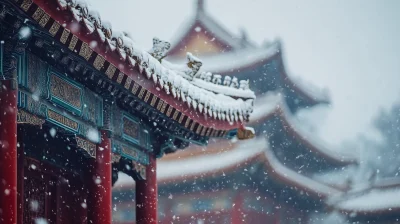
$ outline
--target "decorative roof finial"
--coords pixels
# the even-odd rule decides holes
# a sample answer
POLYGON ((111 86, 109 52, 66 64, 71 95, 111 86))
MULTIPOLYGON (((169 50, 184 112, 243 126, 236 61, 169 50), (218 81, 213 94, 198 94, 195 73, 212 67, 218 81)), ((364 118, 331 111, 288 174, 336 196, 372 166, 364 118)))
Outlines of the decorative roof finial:
POLYGON ((204 11, 204 0, 197 0, 197 9, 196 7, 197 14, 205 12, 204 11))
POLYGON ((149 52, 152 56, 161 62, 161 60, 165 57, 168 50, 170 49, 171 45, 169 42, 161 40, 156 37, 154 37, 153 40, 153 46, 151 50, 149 52))

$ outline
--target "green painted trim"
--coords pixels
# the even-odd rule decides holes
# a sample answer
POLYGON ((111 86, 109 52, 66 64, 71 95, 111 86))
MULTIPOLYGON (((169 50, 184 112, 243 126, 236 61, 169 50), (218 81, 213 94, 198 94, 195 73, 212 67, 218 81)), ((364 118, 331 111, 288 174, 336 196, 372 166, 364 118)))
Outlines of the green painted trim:
POLYGON ((66 116, 65 113, 63 113, 59 111, 49 108, 48 108, 46 112, 46 120, 54 124, 67 130, 71 131, 76 134, 77 134, 79 130, 81 125, 80 122, 69 116, 66 116), (65 125, 54 120, 50 118, 49 119, 48 111, 50 110, 67 118, 77 123, 78 124, 78 128, 75 130, 65 125))
POLYGON ((17 70, 18 78, 18 84, 22 86, 27 88, 28 87, 28 83, 27 60, 27 56, 25 52, 24 53, 17 55, 16 55, 18 59, 17 65, 18 72, 17 70))
POLYGON ((142 130, 140 126, 141 125, 139 121, 135 118, 129 115, 128 113, 122 112, 122 116, 120 122, 121 120, 121 128, 122 138, 130 142, 140 145, 141 132, 142 130), (126 118, 134 123, 136 123, 138 126, 138 139, 136 139, 130 136, 125 134, 124 131, 124 126, 123 119, 126 118))
MULTIPOLYGON (((101 96, 96 95, 97 100, 98 98, 99 103, 99 107, 98 109, 99 113, 97 114, 98 118, 97 126, 102 127, 104 126, 104 107, 103 98, 99 97, 101 96)), ((87 91, 91 91, 89 90, 85 90, 85 92, 87 91)))
POLYGON ((24 93, 20 91, 18 91, 18 98, 17 102, 18 102, 17 104, 18 108, 26 108, 27 98, 27 94, 24 93))
POLYGON ((187 139, 177 135, 169 135, 175 138, 179 139, 183 141, 195 144, 201 146, 207 146, 208 144, 208 139, 207 142, 203 142, 192 140, 187 139))
POLYGON ((148 165, 149 163, 149 155, 145 152, 139 149, 134 146, 120 142, 118 141, 119 142, 112 141, 112 152, 120 155, 124 158, 132 160, 140 163, 144 165, 148 165), (121 147, 125 147, 133 151, 136 151, 138 158, 136 158, 128 154, 126 154, 122 151, 121 147))
POLYGON ((81 116, 82 114, 84 102, 83 99, 83 94, 84 90, 83 85, 79 84, 79 83, 72 80, 49 68, 47 72, 47 83, 46 81, 47 87, 47 91, 48 99, 52 102, 57 104, 71 112, 77 114, 77 116, 81 116), (51 88, 50 79, 52 75, 54 75, 66 82, 72 85, 80 90, 80 100, 81 104, 80 108, 74 106, 64 101, 64 100, 52 95, 51 92, 51 88))

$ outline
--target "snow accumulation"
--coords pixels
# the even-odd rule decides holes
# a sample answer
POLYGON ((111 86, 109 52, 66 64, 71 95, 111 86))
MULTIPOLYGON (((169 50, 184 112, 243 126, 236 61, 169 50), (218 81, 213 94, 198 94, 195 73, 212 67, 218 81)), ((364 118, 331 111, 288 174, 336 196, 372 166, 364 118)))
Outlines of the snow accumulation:
POLYGON ((238 89, 230 87, 231 86, 213 85, 212 83, 202 80, 203 79, 194 78, 192 82, 192 84, 210 91, 236 97, 251 98, 256 98, 254 92, 248 89, 238 89))
POLYGON ((335 150, 333 146, 328 144, 328 143, 319 138, 315 137, 315 133, 311 133, 306 129, 302 127, 302 126, 295 116, 291 114, 285 102, 282 99, 279 106, 286 120, 294 131, 294 132, 299 134, 299 136, 308 142, 316 148, 323 154, 327 155, 334 158, 339 161, 352 163, 358 160, 357 156, 350 152, 345 152, 342 150, 335 150))
POLYGON ((357 173, 358 167, 354 165, 350 165, 337 170, 328 171, 328 172, 317 173, 312 176, 313 179, 320 182, 343 189, 347 188, 349 183, 347 182, 350 181, 357 173))
POLYGON ((330 100, 330 94, 328 89, 326 88, 322 88, 322 89, 317 87, 311 83, 303 79, 299 76, 290 76, 291 81, 295 84, 298 88, 307 93, 307 95, 311 96, 314 100, 322 102, 329 102, 330 100))
POLYGON ((282 100, 283 95, 279 92, 269 92, 264 95, 265 96, 258 97, 257 101, 255 103, 254 109, 253 113, 250 115, 250 122, 261 122, 264 120, 260 120, 263 118, 274 112, 279 106, 280 102, 282 102, 283 98, 282 100))
POLYGON ((374 189, 370 191, 360 195, 346 199, 336 204, 336 207, 342 210, 354 211, 358 212, 379 211, 396 209, 400 208, 400 188, 393 188, 389 189, 374 189))
POLYGON ((302 138, 308 142, 317 149, 323 154, 327 155, 334 158, 339 161, 348 162, 353 162, 358 160, 358 156, 350 152, 343 152, 343 150, 339 150, 334 148, 334 146, 330 145, 314 135, 316 133, 312 133, 305 128, 301 124, 296 116, 291 113, 287 107, 284 94, 279 91, 266 93, 264 96, 258 97, 254 107, 254 111, 250 117, 250 123, 261 123, 266 121, 262 120, 273 113, 281 113, 285 121, 287 121, 290 126, 298 136, 302 138))
POLYGON ((263 139, 255 139, 240 143, 235 149, 228 151, 222 152, 218 154, 213 154, 189 158, 188 159, 167 161, 160 161, 158 164, 159 168, 157 169, 158 175, 158 179, 162 180, 166 179, 196 175, 199 175, 210 172, 218 172, 218 170, 239 164, 256 155, 264 151, 267 146, 267 142, 263 139))
POLYGON ((224 28, 213 19, 211 17, 209 14, 201 10, 199 13, 184 20, 184 24, 183 22, 178 29, 178 32, 174 36, 171 42, 172 46, 176 46, 193 28, 197 32, 201 31, 200 27, 193 26, 197 23, 199 23, 207 29, 213 32, 213 35, 220 40, 224 42, 228 45, 233 47, 236 50, 245 47, 249 48, 253 47, 253 44, 247 41, 243 42, 241 38, 234 35, 224 28))
MULTIPOLYGON (((216 154, 209 154, 182 159, 174 160, 160 161, 157 165, 157 179, 160 181, 177 178, 185 178, 197 175, 203 175, 210 172, 214 173, 229 167, 235 166, 257 155, 264 156, 272 168, 272 171, 296 184, 319 194, 328 195, 340 194, 340 191, 302 175, 292 170, 281 164, 269 148, 268 143, 265 138, 257 138, 252 140, 240 143, 234 149, 216 154)), ((132 178, 123 173, 119 173, 119 178, 115 185, 116 186, 127 186, 134 185, 132 178)))
POLYGON ((308 177, 302 175, 288 168, 279 162, 279 161, 275 156, 271 149, 268 146, 265 151, 265 156, 267 159, 269 163, 273 168, 275 173, 279 174, 281 176, 286 178, 291 181, 295 182, 296 184, 319 194, 327 196, 341 194, 342 192, 336 189, 314 180, 308 177))
MULTIPOLYGON (((247 48, 239 50, 228 52, 221 54, 207 56, 202 59, 203 65, 199 71, 211 71, 215 73, 222 73, 234 71, 253 64, 265 61, 280 51, 280 42, 274 42, 269 46, 265 48, 247 48)), ((181 63, 183 59, 174 58, 170 58, 169 61, 176 63, 181 63)))
MULTIPOLYGON (((263 139, 253 139, 248 141, 242 142, 234 149, 216 154, 212 154, 193 157, 182 159, 181 160, 159 161, 157 165, 157 179, 160 181, 172 178, 182 178, 193 175, 199 175, 211 172, 217 172, 222 169, 241 163, 254 156, 263 152, 267 146, 267 142, 263 139)), ((118 179, 114 186, 119 186, 130 185, 134 183, 131 177, 125 174, 120 172, 118 179)))
MULTIPOLYGON (((133 66, 137 65, 140 72, 150 79, 168 94, 172 94, 174 98, 186 102, 188 106, 193 108, 198 111, 216 119, 225 120, 230 122, 239 120, 241 121, 246 120, 252 111, 253 101, 255 97, 253 92, 248 90, 229 88, 231 89, 224 88, 217 94, 199 86, 193 84, 187 77, 187 69, 183 71, 178 69, 174 70, 175 67, 170 63, 166 62, 161 63, 149 53, 138 47, 127 32, 119 32, 112 30, 112 25, 100 19, 99 13, 93 10, 88 10, 88 6, 85 0, 58 0, 59 5, 62 10, 69 9, 78 22, 82 21, 85 25, 89 33, 97 32, 101 38, 113 51, 117 51, 122 59, 127 61, 133 66), (230 94, 233 96, 239 97, 239 100, 228 96, 230 94), (252 99, 248 99, 250 95, 252 99), (248 98, 244 100, 241 98, 248 98)), ((208 83, 207 87, 214 85, 215 89, 221 89, 221 86, 208 83)), ((190 60, 196 60, 192 56, 190 60)), ((161 53, 160 57, 164 56, 161 53)))
MULTIPOLYGON (((210 55, 202 58, 203 65, 199 71, 211 71, 215 73, 227 73, 234 71, 238 71, 249 66, 262 62, 266 62, 267 60, 275 55, 281 51, 281 44, 279 40, 274 40, 276 41, 270 43, 268 46, 260 48, 246 48, 224 53, 225 54, 210 55)), ((289 76, 289 80, 297 87, 304 92, 314 100, 322 102, 330 102, 330 94, 328 90, 329 89, 316 87, 316 86, 298 76, 289 76)), ((174 63, 182 63, 182 58, 169 58, 170 61, 174 63)))

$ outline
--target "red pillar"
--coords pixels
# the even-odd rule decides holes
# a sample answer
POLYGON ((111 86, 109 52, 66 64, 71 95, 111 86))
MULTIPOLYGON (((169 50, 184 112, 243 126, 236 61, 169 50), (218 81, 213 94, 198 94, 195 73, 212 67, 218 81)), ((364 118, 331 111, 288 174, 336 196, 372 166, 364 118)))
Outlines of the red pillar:
POLYGON ((111 224, 112 216, 112 170, 110 133, 106 130, 101 130, 101 142, 97 145, 96 152, 96 159, 92 164, 91 169, 88 186, 88 200, 87 204, 88 212, 88 223, 101 224, 111 224))
POLYGON ((157 199, 158 194, 156 174, 156 159, 154 155, 150 155, 149 164, 146 168, 146 180, 136 181, 136 224, 157 224, 157 215, 158 197, 157 199))
POLYGON ((235 224, 239 224, 244 223, 243 220, 243 213, 242 209, 243 205, 243 197, 241 192, 238 192, 236 196, 235 196, 233 201, 234 205, 232 207, 231 220, 233 221, 230 223, 235 224))
POLYGON ((0 91, 0 223, 9 224, 16 224, 17 208, 17 88, 14 80, 0 80, 0 91))
POLYGON ((17 198, 17 202, 18 206, 17 211, 17 224, 23 224, 24 200, 24 162, 25 158, 24 153, 24 142, 23 138, 24 134, 24 128, 20 126, 19 128, 18 126, 18 143, 19 145, 17 150, 18 154, 17 161, 17 193, 18 191, 17 198))

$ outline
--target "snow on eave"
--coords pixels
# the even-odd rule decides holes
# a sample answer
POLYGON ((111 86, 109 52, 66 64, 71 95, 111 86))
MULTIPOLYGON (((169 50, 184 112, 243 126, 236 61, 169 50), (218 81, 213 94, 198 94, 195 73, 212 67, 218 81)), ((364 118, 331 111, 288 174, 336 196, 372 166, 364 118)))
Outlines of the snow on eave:
MULTIPOLYGON (((261 48, 246 48, 214 55, 204 56, 202 58, 203 65, 199 71, 210 71, 214 73, 227 74, 253 67, 258 64, 264 64, 268 62, 268 60, 276 55, 280 52, 280 42, 274 42, 267 47, 261 48)), ((174 63, 182 63, 182 58, 171 57, 169 60, 174 63)))
POLYGON ((354 155, 340 151, 335 151, 329 148, 332 146, 327 146, 327 143, 320 139, 313 137, 312 135, 302 128, 300 124, 297 124, 296 118, 291 114, 285 101, 281 100, 278 108, 276 114, 282 118, 281 121, 287 123, 287 127, 296 135, 295 137, 299 138, 306 143, 313 149, 322 154, 325 158, 332 159, 340 163, 349 164, 354 164, 358 163, 358 158, 354 155))
POLYGON ((265 118, 266 118, 274 113, 279 107, 279 106, 283 99, 283 96, 280 91, 276 91, 272 92, 268 92, 263 96, 259 96, 255 102, 254 109, 250 117, 248 125, 254 125, 257 123, 263 122, 265 118))
MULTIPOLYGON (((173 181, 185 180, 214 173, 223 172, 228 169, 237 167, 242 164, 255 158, 262 158, 261 161, 265 161, 273 174, 278 175, 280 180, 285 180, 296 186, 300 186, 304 190, 308 192, 323 196, 323 197, 342 193, 336 189, 323 184, 297 173, 281 164, 269 148, 267 140, 263 138, 257 138, 252 140, 241 143, 231 150, 215 154, 210 154, 187 158, 179 160, 158 161, 157 168, 157 181, 164 184, 173 181)), ((115 185, 114 189, 132 187, 134 187, 134 182, 132 178, 123 173, 119 173, 119 177, 115 185)))
MULTIPOLYGON (((129 61, 132 66, 137 66, 140 73, 145 75, 148 79, 152 79, 155 84, 167 94, 172 94, 174 98, 183 102, 187 103, 188 107, 192 107, 196 110, 215 119, 224 120, 230 122, 247 120, 248 117, 252 110, 252 100, 235 99, 229 96, 221 94, 217 94, 194 85, 185 78, 184 72, 170 69, 162 64, 147 52, 138 47, 126 32, 120 32, 113 30, 110 24, 101 20, 99 14, 93 10, 89 10, 85 0, 57 0, 62 10, 69 10, 72 14, 76 21, 83 23, 87 29, 89 34, 96 32, 99 34, 101 40, 111 48, 111 51, 117 51, 123 62, 129 61)), ((241 91, 236 91, 239 96, 241 91)))
MULTIPOLYGON (((170 160, 165 161, 161 160, 157 160, 157 182, 165 182, 176 181, 180 179, 186 179, 198 176, 203 176, 209 173, 216 173, 232 167, 237 167, 238 165, 243 163, 262 154, 267 145, 265 139, 252 139, 244 142, 240 142, 234 149, 217 153, 201 155, 182 159, 170 160)), ((132 178, 123 173, 119 173, 117 182, 114 184, 115 188, 124 188, 134 186, 134 182, 132 178)))
POLYGON ((318 139, 311 134, 306 132, 301 126, 300 124, 297 124, 296 119, 289 110, 285 100, 285 95, 279 91, 268 93, 264 96, 257 98, 255 104, 253 113, 250 116, 249 124, 254 125, 265 122, 270 117, 274 115, 280 117, 282 122, 286 123, 288 128, 295 134, 294 138, 295 137, 303 141, 316 152, 321 154, 324 157, 337 162, 345 164, 356 164, 358 161, 358 157, 349 153, 345 153, 340 151, 335 151, 331 149, 330 150, 331 146, 327 146, 327 143, 322 141, 322 139, 318 139))
POLYGON ((228 95, 234 97, 246 98, 255 99, 256 97, 255 93, 249 89, 244 90, 240 89, 233 88, 228 86, 218 85, 213 85, 213 84, 197 78, 194 78, 191 83, 197 86, 212 92, 219 93, 226 95, 228 95))
POLYGON ((275 156, 272 150, 267 146, 265 153, 266 160, 268 164, 273 170, 273 172, 282 178, 290 182, 295 184, 295 185, 303 187, 305 190, 309 190, 313 193, 324 196, 324 197, 332 195, 337 195, 342 193, 341 191, 335 188, 326 185, 320 182, 314 180, 308 177, 302 175, 292 170, 280 163, 278 159, 275 156))
POLYGON ((297 88, 310 98, 315 101, 321 103, 329 104, 331 100, 330 91, 326 88, 319 88, 310 82, 306 81, 298 76, 290 76, 288 78, 295 88, 297 88))
MULTIPOLYGON (((217 38, 224 42, 225 42, 230 45, 236 50, 242 48, 242 43, 243 43, 241 38, 237 37, 231 33, 225 28, 215 21, 212 17, 207 14, 209 13, 202 12, 198 14, 198 19, 200 22, 202 24, 210 31, 214 34, 215 34, 217 38)), ((249 43, 247 43, 247 47, 249 47, 252 45, 249 43)))
POLYGON ((243 42, 241 38, 237 37, 231 33, 226 29, 216 22, 208 13, 204 12, 200 12, 196 14, 185 19, 178 29, 178 30, 174 35, 174 37, 171 42, 171 49, 175 49, 179 44, 183 40, 192 32, 195 27, 193 26, 197 23, 201 25, 210 32, 215 35, 217 39, 231 47, 235 50, 240 49, 244 47, 254 47, 254 45, 248 41, 243 42))
MULTIPOLYGON (((332 205, 334 208, 343 212, 350 213, 356 212, 361 214, 376 213, 396 213, 400 211, 400 198, 399 200, 400 192, 400 186, 395 188, 381 189, 372 189, 367 192, 357 194, 349 195, 348 194, 344 195, 332 205)), ((328 200, 329 203, 332 203, 332 200, 328 200)))
POLYGON ((254 139, 252 140, 246 141, 239 144, 235 149, 223 152, 216 154, 212 154, 179 160, 169 161, 161 161, 158 163, 157 174, 158 181, 165 181, 171 179, 184 179, 192 176, 201 175, 212 172, 213 173, 217 172, 226 168, 240 164, 261 153, 267 146, 266 140, 254 139))

